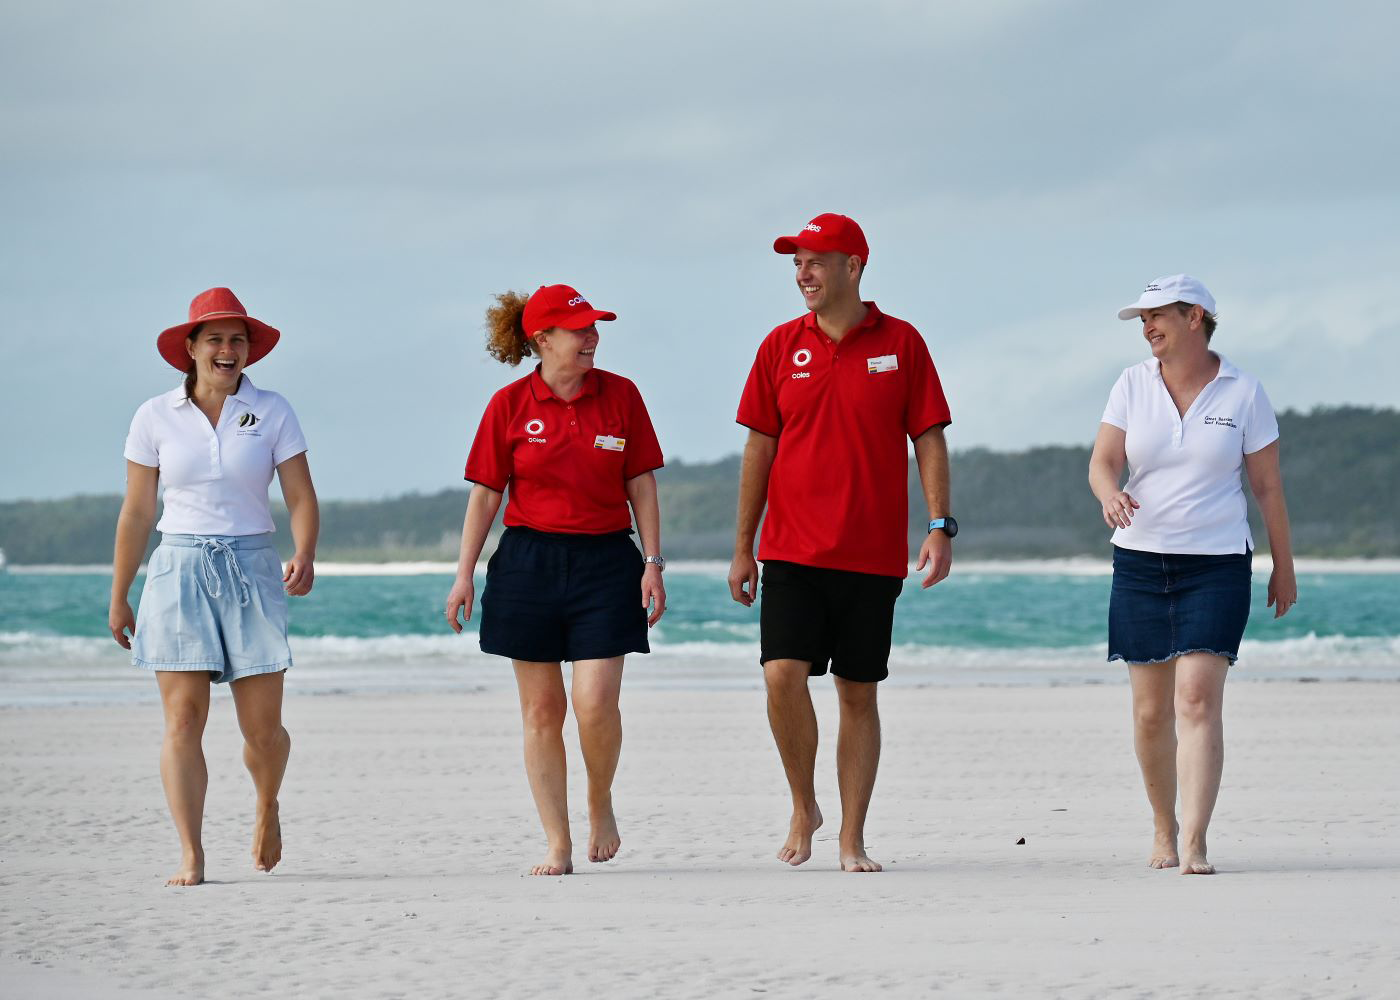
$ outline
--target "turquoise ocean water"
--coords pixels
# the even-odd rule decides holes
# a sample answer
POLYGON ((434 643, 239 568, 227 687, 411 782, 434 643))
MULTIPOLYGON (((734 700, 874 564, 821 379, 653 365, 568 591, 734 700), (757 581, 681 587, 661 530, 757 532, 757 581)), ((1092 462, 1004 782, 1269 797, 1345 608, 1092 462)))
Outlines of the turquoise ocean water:
MULTIPOLYGON (((984 564, 923 592, 912 575, 897 605, 891 684, 1041 684, 1122 683, 1125 669, 1104 662, 1109 575, 1089 569, 1052 564, 1034 572, 989 572, 984 564)), ((479 653, 473 627, 459 637, 445 627, 442 611, 450 575, 338 576, 322 574, 311 597, 292 601, 291 626, 294 661, 288 688, 305 692, 453 690, 513 683, 508 663, 479 653)), ((105 623, 110 577, 98 572, 0 573, 0 704, 19 704, 150 700, 155 685, 108 636, 105 623)), ((1300 603, 1278 622, 1264 605, 1267 576, 1256 571, 1253 610, 1235 676, 1260 680, 1400 680, 1400 574, 1301 573, 1300 603)), ((666 687, 758 686, 758 614, 731 601, 720 569, 677 568, 666 573, 669 612, 653 633, 653 655, 628 659, 628 683, 666 687)), ((136 605, 141 581, 131 591, 136 605)))

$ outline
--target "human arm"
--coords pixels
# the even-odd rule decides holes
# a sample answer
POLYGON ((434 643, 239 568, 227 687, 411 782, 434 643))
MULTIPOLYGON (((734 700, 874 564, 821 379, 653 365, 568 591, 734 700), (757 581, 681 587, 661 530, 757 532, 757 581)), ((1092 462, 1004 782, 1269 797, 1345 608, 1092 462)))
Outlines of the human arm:
POLYGON ((1109 528, 1126 528, 1130 525, 1134 511, 1141 506, 1128 494, 1120 488, 1122 474, 1126 461, 1126 430, 1104 421, 1099 428, 1089 465, 1089 483, 1092 491, 1101 504, 1102 517, 1109 528))
POLYGON ((732 600, 751 607, 756 597, 759 571, 753 552, 759 523, 766 503, 769 479, 778 444, 778 438, 750 429, 742 460, 737 513, 735 550, 728 577, 732 600))
POLYGON ((155 520, 157 504, 158 469, 128 460, 126 493, 118 518, 114 542, 113 577, 109 610, 109 629, 115 641, 125 649, 131 649, 131 639, 125 630, 135 633, 135 620, 128 599, 130 587, 138 570, 155 520))
POLYGON ((1265 522, 1273 565, 1268 586, 1267 606, 1275 607, 1275 618, 1282 617, 1297 602, 1297 586, 1291 544, 1291 533, 1282 484, 1279 455, 1279 444, 1276 438, 1272 443, 1253 453, 1244 455, 1244 463, 1251 490, 1265 522))
MULTIPOLYGON (((653 472, 649 471, 626 480, 625 486, 629 502, 632 508, 641 540, 644 556, 661 556, 660 520, 656 481, 653 472)), ((665 612, 666 598, 661 569, 654 563, 646 563, 641 582, 642 608, 649 609, 648 626, 654 626, 665 612)))
POLYGON ((285 568, 283 583, 289 596, 304 596, 311 591, 314 581, 314 561, 319 532, 319 507, 305 452, 304 451, 277 464, 276 469, 285 504, 288 510, 295 551, 285 568))
POLYGON ((454 632, 461 633, 464 621, 470 621, 474 597, 473 573, 490 528, 502 503, 503 493, 476 482, 472 488, 465 513, 456 578, 447 598, 445 614, 454 632))
MULTIPOLYGON (((913 440, 914 449, 921 485, 930 519, 949 516, 951 512, 949 464, 944 425, 938 425, 928 429, 913 440)), ((950 574, 952 560, 952 540, 944 531, 929 531, 920 549, 915 571, 922 571, 926 564, 929 569, 921 588, 926 589, 940 582, 950 574)))

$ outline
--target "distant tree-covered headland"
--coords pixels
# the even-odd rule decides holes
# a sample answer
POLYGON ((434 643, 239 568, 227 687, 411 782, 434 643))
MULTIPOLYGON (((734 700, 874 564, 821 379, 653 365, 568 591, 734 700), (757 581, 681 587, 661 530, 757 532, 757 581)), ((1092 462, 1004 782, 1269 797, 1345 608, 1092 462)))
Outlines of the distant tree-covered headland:
MULTIPOLYGON (((1316 557, 1400 557, 1400 524, 1391 499, 1400 494, 1400 410, 1340 407, 1281 413, 1282 463, 1296 553, 1316 557)), ((977 448, 952 454, 953 506, 961 527, 955 550, 961 558, 1042 558, 1108 554, 1108 534, 1087 484, 1088 447, 1055 446, 1006 453, 977 448)), ((411 494, 386 501, 323 501, 320 560, 348 561, 455 560, 467 493, 460 487, 428 495, 411 494)), ((119 495, 0 503, 0 546, 13 564, 93 564, 110 562, 119 495)), ((740 461, 733 456, 712 463, 673 462, 657 473, 662 507, 664 548, 669 558, 727 558, 731 555, 740 461)), ((925 532, 924 506, 911 461, 909 537, 914 552, 925 532)), ((290 547, 286 511, 274 504, 279 541, 290 547)), ((1267 539, 1252 508, 1256 543, 1267 550, 1267 539)))

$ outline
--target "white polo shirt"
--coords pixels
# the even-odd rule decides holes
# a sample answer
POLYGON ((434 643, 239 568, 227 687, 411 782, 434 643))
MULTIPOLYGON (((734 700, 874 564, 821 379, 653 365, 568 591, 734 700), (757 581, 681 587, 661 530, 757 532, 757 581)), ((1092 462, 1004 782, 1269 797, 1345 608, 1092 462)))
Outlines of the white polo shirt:
POLYGON ((226 399, 216 429, 198 407, 186 398, 183 385, 143 403, 133 418, 124 449, 125 459, 159 469, 165 507, 157 527, 163 533, 210 535, 246 535, 270 533, 274 530, 267 491, 276 466, 308 449, 294 411, 280 394, 255 388, 245 373, 237 394, 226 399))
POLYGON ((1218 375, 1203 389, 1184 416, 1180 416, 1160 373, 1160 363, 1154 357, 1124 370, 1111 391, 1102 421, 1125 430, 1130 477, 1125 489, 1140 505, 1129 527, 1116 529, 1111 539, 1116 546, 1142 551, 1184 554, 1240 554, 1253 547, 1241 477, 1244 456, 1261 450, 1280 437, 1274 411, 1258 380, 1234 367, 1223 355, 1217 355, 1220 363, 1218 375))

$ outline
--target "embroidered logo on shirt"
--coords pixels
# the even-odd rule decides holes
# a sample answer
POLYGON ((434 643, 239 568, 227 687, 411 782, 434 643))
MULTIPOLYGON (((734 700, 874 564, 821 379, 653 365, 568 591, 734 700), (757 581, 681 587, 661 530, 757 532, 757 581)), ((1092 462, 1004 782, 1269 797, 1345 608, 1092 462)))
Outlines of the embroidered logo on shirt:
POLYGON ((1226 416, 1205 416, 1203 421, 1205 426, 1217 426, 1229 428, 1238 428, 1232 417, 1226 416))
POLYGON ((527 443, 547 443, 547 438, 539 436, 544 432, 545 426, 542 420, 535 418, 530 420, 523 426, 528 436, 527 443))
POLYGON ((793 364, 799 367, 804 367, 810 363, 812 359, 812 354, 809 349, 803 348, 798 350, 793 354, 792 359, 793 364))
POLYGON ((867 370, 869 374, 873 374, 894 371, 898 371, 898 360, 897 355, 892 354, 867 359, 867 370))
POLYGON ((594 447, 599 449, 622 452, 625 447, 625 439, 606 435, 597 435, 595 438, 594 447))
POLYGON ((238 436, 261 436, 261 431, 254 429, 261 419, 251 412, 246 412, 239 417, 237 422, 239 427, 238 436))

